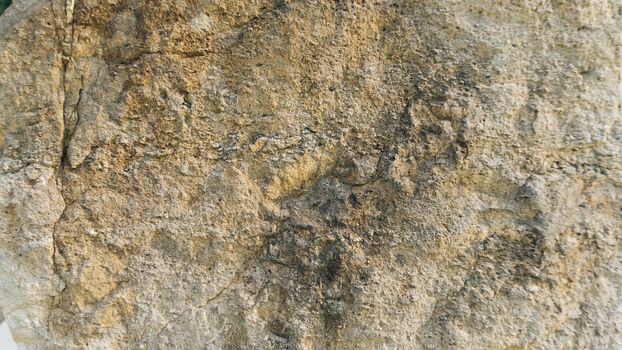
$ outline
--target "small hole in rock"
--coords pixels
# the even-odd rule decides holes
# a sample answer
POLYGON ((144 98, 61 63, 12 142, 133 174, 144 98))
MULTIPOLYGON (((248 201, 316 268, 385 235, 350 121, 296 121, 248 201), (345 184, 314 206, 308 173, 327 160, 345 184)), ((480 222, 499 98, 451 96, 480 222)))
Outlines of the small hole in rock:
POLYGON ((0 0, 0 15, 2 15, 5 10, 11 5, 12 1, 13 0, 0 0))

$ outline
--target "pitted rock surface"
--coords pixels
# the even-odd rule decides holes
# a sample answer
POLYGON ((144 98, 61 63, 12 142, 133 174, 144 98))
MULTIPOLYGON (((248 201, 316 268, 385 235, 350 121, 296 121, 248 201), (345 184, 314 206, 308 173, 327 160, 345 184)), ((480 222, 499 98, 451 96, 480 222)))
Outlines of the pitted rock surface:
POLYGON ((153 0, 17 0, 0 16, 0 206, 0 305, 21 349, 622 349, 622 3, 618 0, 589 1, 271 0, 153 0))

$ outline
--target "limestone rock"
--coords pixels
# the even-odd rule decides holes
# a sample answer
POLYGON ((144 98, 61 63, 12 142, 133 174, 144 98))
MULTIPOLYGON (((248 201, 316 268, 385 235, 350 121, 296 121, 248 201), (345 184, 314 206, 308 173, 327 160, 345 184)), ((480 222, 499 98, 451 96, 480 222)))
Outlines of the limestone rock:
POLYGON ((613 349, 622 348, 622 168, 622 3, 618 0, 587 1, 273 0, 153 0, 16 0, 0 18, 0 206, 0 305, 21 349, 613 349))

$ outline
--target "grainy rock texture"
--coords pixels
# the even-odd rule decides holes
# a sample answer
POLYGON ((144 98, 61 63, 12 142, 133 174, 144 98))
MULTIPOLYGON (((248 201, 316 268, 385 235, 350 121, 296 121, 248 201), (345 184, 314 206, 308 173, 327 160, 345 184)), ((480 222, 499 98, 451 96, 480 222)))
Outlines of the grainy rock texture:
POLYGON ((622 2, 618 0, 451 0, 251 0, 16 0, 0 18, 0 305, 22 349, 622 349, 622 165, 622 2))

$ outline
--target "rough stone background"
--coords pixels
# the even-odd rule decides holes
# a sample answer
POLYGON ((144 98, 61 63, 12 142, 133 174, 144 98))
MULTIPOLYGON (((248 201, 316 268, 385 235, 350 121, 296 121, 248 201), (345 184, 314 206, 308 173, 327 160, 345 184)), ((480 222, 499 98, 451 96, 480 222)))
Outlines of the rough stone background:
POLYGON ((16 0, 0 18, 0 305, 22 349, 622 349, 622 166, 622 2, 618 0, 306 0, 50 0, 16 0))

